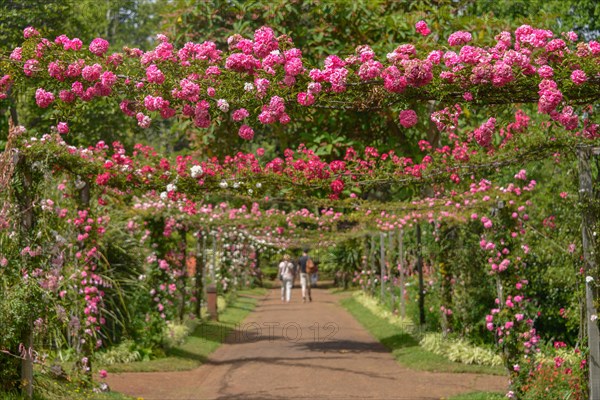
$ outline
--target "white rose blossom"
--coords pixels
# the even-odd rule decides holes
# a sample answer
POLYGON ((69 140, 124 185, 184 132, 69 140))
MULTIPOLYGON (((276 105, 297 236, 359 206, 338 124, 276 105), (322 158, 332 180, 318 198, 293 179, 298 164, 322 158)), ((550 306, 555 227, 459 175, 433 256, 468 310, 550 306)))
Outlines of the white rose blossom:
POLYGON ((167 192, 175 191, 177 190, 177 186, 174 184, 168 184, 166 188, 167 192))
POLYGON ((219 99, 217 102, 217 106, 222 112, 226 112, 229 111, 229 103, 224 99, 219 99))
POLYGON ((192 166, 190 171, 191 175, 192 178, 196 178, 201 176, 204 172, 202 167, 199 165, 196 165, 192 166))

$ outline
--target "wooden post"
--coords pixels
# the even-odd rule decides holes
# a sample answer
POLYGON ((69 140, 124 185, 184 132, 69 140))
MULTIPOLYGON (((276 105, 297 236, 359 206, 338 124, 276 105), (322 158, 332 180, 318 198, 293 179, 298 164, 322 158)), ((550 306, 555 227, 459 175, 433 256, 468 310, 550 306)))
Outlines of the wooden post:
POLYGON ((582 239, 586 276, 590 276, 595 279, 590 282, 586 282, 586 312, 585 318, 587 325, 589 356, 588 367, 589 365, 589 381, 590 399, 595 400, 600 400, 600 333, 597 322, 591 320, 592 316, 598 316, 597 311, 594 304, 597 297, 596 282, 598 280, 597 267, 593 252, 595 247, 594 232, 592 232, 595 226, 596 218, 593 210, 586 206, 588 202, 593 200, 593 187, 592 174, 590 166, 590 160, 593 148, 580 146, 577 150, 579 161, 580 195, 580 200, 583 204, 582 221, 582 239))
POLYGON ((196 237, 197 235, 196 246, 196 255, 195 282, 195 286, 194 297, 196 298, 195 311, 195 316, 200 319, 201 317, 201 304, 203 299, 204 283, 203 281, 204 277, 204 255, 202 251, 202 241, 204 241, 204 236, 201 231, 198 231, 196 237))
POLYGON ((400 314, 402 318, 405 318, 405 284, 404 280, 405 276, 404 269, 405 269, 404 262, 403 239, 404 235, 404 231, 400 229, 398 237, 398 256, 400 268, 399 273, 399 281, 401 298, 400 301, 400 314))
MULTIPOLYGON (((33 178, 29 166, 26 162, 25 156, 18 155, 13 158, 14 165, 21 164, 21 174, 23 181, 23 186, 19 194, 18 199, 20 215, 20 226, 21 230, 20 235, 21 240, 24 244, 30 241, 24 239, 33 233, 34 224, 33 197, 33 178)), ((32 350, 34 338, 33 329, 33 321, 30 317, 27 322, 27 325, 21 334, 21 339, 25 350, 24 355, 21 361, 21 384, 22 391, 26 398, 31 399, 33 396, 33 365, 32 350)))
POLYGON ((425 325, 424 293, 423 270, 423 264, 421 244, 421 229, 420 224, 416 224, 416 238, 417 264, 419 283, 419 298, 418 302, 419 306, 419 320, 421 326, 425 325))
POLYGON ((206 299, 206 294, 208 271, 208 267, 207 244, 207 234, 203 234, 205 235, 202 235, 202 251, 203 271, 202 278, 203 294, 203 298, 206 299))
POLYGON ((216 273, 216 263, 217 257, 216 259, 217 245, 217 236, 215 231, 212 236, 212 255, 213 261, 212 259, 211 279, 211 283, 215 285, 216 273))
POLYGON ((185 312, 186 295, 187 273, 187 228, 181 228, 180 233, 181 237, 180 248, 182 252, 182 269, 180 279, 180 293, 179 318, 179 322, 183 323, 185 312))
POLYGON ((217 289, 215 284, 210 284, 207 289, 207 304, 209 319, 214 320, 218 320, 218 302, 217 289))
MULTIPOLYGON (((368 246, 369 244, 367 235, 365 235, 363 239, 362 249, 361 264, 361 273, 363 274, 367 272, 369 263, 368 265, 369 250, 368 246)), ((362 285, 364 290, 366 282, 362 285)), ((364 279, 365 275, 363 275, 364 279)))
POLYGON ((385 285, 384 281, 385 269, 385 234, 384 232, 380 232, 380 274, 381 274, 380 278, 381 294, 381 301, 384 301, 385 297, 385 285))
POLYGON ((370 235, 369 257, 369 263, 371 270, 371 296, 375 295, 374 294, 375 286, 374 284, 375 274, 376 269, 374 257, 375 253, 375 239, 374 235, 370 235))
MULTIPOLYGON (((394 238, 393 231, 388 231, 389 238, 389 242, 387 251, 388 255, 387 274, 390 280, 390 287, 392 288, 394 287, 392 277, 393 276, 394 260, 393 254, 394 244, 393 242, 394 238)), ((391 311, 394 312, 395 306, 395 300, 396 302, 395 295, 393 288, 390 293, 391 293, 391 304, 390 302, 391 311)))

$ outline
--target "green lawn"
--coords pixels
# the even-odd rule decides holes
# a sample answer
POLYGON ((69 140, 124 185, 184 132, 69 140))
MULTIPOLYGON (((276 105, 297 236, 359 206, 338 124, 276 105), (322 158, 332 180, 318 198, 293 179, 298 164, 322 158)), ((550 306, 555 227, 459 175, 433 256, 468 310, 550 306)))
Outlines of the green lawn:
MULTIPOLYGON (((505 370, 501 367, 494 367, 479 365, 469 365, 450 361, 442 356, 429 352, 420 347, 417 339, 406 333, 399 332, 398 327, 379 317, 374 315, 366 308, 359 303, 355 298, 350 297, 341 300, 341 305, 345 308, 368 330, 384 345, 391 350, 397 361, 410 368, 418 370, 437 372, 448 372, 461 373, 465 372, 501 375, 505 375, 505 370)), ((473 399, 478 399, 478 397, 473 397, 473 399)))
POLYGON ((167 357, 152 360, 112 365, 98 368, 104 368, 109 372, 142 372, 177 371, 194 369, 206 361, 208 356, 217 349, 234 327, 242 321, 255 307, 260 297, 266 295, 266 289, 257 288, 250 290, 240 291, 235 299, 219 317, 219 322, 211 321, 204 322, 197 327, 182 345, 173 348, 167 351, 167 357))
POLYGON ((473 392, 475 393, 464 394, 448 398, 447 400, 502 400, 507 398, 504 394, 500 394, 488 392, 473 392))

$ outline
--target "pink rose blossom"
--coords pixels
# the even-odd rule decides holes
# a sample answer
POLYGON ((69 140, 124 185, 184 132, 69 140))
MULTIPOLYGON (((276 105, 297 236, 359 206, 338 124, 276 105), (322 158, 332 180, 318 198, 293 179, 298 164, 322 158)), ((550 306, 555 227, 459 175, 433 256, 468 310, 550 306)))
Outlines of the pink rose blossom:
POLYGON ((247 140, 252 140, 254 136, 254 131, 250 126, 246 125, 242 125, 239 130, 238 134, 242 139, 247 140))
POLYGON ((232 118, 233 120, 238 122, 243 120, 249 116, 249 112, 244 108, 240 108, 240 109, 234 111, 232 115, 232 118))
POLYGON ((420 20, 420 21, 417 22, 415 26, 417 32, 424 36, 426 36, 430 34, 431 32, 425 21, 420 20))
POLYGON ((310 94, 312 93, 301 92, 297 94, 297 99, 298 103, 304 106, 309 106, 313 104, 315 100, 314 95, 310 94))
POLYGON ((42 88, 38 88, 36 91, 35 95, 36 103, 40 108, 47 108, 55 99, 54 95, 50 92, 46 91, 42 88))
POLYGON ((465 44, 471 41, 472 37, 471 33, 464 31, 458 31, 453 33, 452 33, 448 39, 448 42, 450 46, 455 46, 465 44))
POLYGON ((335 179, 337 180, 332 181, 330 187, 331 185, 331 189, 334 194, 338 194, 342 192, 344 188, 344 182, 339 179, 335 179))
POLYGON ((28 38, 40 36, 40 33, 34 28, 30 26, 29 26, 25 28, 23 32, 25 40, 26 39, 29 39, 28 38))
POLYGON ((399 115, 399 120, 401 125, 405 128, 409 128, 413 126, 418 122, 418 118, 416 112, 413 110, 402 110, 399 115))
POLYGON ((90 43, 89 48, 90 52, 98 56, 102 56, 103 54, 107 52, 109 46, 109 42, 101 38, 96 38, 90 43))
POLYGON ((67 123, 65 122, 59 122, 57 125, 57 131, 61 134, 66 134, 69 132, 69 128, 67 123))
POLYGON ((588 78, 584 71, 580 70, 576 70, 572 72, 571 77, 571 81, 577 85, 581 85, 582 83, 586 82, 588 78))

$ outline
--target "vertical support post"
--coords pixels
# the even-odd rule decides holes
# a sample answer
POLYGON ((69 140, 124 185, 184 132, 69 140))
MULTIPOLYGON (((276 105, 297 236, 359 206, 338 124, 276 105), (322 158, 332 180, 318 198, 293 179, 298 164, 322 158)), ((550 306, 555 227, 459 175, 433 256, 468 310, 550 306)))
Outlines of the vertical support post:
POLYGON ((217 246, 217 236, 215 231, 212 236, 212 256, 213 260, 212 261, 211 278, 212 284, 215 284, 216 274, 216 264, 217 256, 216 258, 217 246))
MULTIPOLYGON (((21 164, 22 171, 21 173, 23 180, 23 187, 18 197, 20 216, 20 240, 24 243, 29 244, 29 238, 33 231, 34 224, 33 197, 33 179, 29 166, 26 162, 25 156, 16 155, 13 160, 16 165, 21 164)), ((33 399, 33 365, 32 350, 34 338, 33 329, 33 320, 30 316, 24 329, 21 333, 21 339, 25 349, 24 356, 21 361, 21 388, 23 393, 27 399, 33 399)))
POLYGON ((385 298, 385 285, 384 281, 385 271, 385 234, 384 232, 380 232, 380 271, 381 277, 380 275, 381 293, 381 300, 382 302, 385 298))
POLYGON ((398 250, 398 256, 400 269, 399 272, 400 297, 400 314, 402 318, 405 318, 405 275, 404 268, 405 270, 404 259, 404 251, 403 246, 404 230, 399 230, 398 241, 399 245, 398 250))
MULTIPOLYGON (((82 210, 90 210, 91 193, 90 191, 91 187, 90 183, 86 180, 81 182, 80 191, 80 206, 82 210)), ((92 380, 92 373, 93 375, 92 366, 92 347, 93 345, 91 340, 86 340, 83 346, 82 350, 83 354, 87 360, 87 365, 86 374, 91 382, 92 380)), ((82 242, 81 248, 82 250, 84 246, 82 242)))
MULTIPOLYGON (((363 239, 362 249, 361 264, 361 273, 363 274, 367 272, 368 268, 369 249, 368 246, 369 244, 367 235, 365 235, 363 239)), ((364 283, 363 286, 363 290, 366 289, 366 285, 364 283)), ((371 278, 369 275, 369 279, 371 278)))
MULTIPOLYGON (((390 280, 390 287, 394 288, 393 287, 393 280, 392 280, 394 264, 394 258, 393 253, 394 245, 393 241, 394 239, 394 231, 389 231, 388 233, 389 237, 389 241, 387 251, 388 257, 387 274, 390 280)), ((391 290, 391 301, 390 303, 391 311, 394 312, 396 299, 394 290, 391 290)))
POLYGON ((417 224, 416 227, 417 264, 419 283, 419 298, 418 302, 419 308, 419 320, 421 326, 425 325, 424 293, 423 270, 423 264, 421 238, 421 228, 420 224, 417 224))
POLYGON ((182 324, 185 315, 186 291, 186 287, 188 274, 187 267, 187 228, 182 228, 180 231, 181 239, 180 246, 182 253, 182 269, 180 279, 180 295, 179 316, 179 320, 182 324))
POLYGON ((204 272, 205 264, 204 262, 205 258, 204 253, 202 249, 202 243, 205 242, 205 238, 201 231, 198 231, 196 237, 197 235, 196 248, 196 258, 195 281, 195 291, 194 296, 196 299, 195 310, 195 314, 197 318, 201 318, 201 306, 203 298, 204 284, 204 272))
POLYGON ((208 285, 207 292, 207 304, 209 319, 214 320, 218 320, 217 293, 217 289, 215 283, 208 285))
POLYGON ((202 236, 202 250, 203 270, 203 279, 204 299, 206 299, 207 277, 208 279, 208 265, 207 244, 207 239, 208 233, 202 236))
POLYGON ((595 225, 595 216, 592 209, 585 207, 587 202, 593 200, 593 187, 592 174, 590 166, 591 148, 580 146, 577 150, 579 161, 580 195, 580 201, 584 204, 582 215, 582 239, 586 276, 592 276, 595 280, 585 284, 586 304, 586 308, 585 319, 587 327, 589 354, 589 379, 590 399, 595 400, 600 399, 600 333, 597 322, 591 320, 591 315, 597 315, 597 311, 594 304, 597 297, 597 291, 594 286, 595 282, 598 277, 596 264, 593 252, 595 243, 592 231, 595 225))
POLYGON ((375 252, 375 238, 373 234, 372 233, 370 237, 369 256, 369 263, 371 270, 371 293, 372 297, 374 295, 375 287, 374 283, 376 267, 374 258, 375 252))

